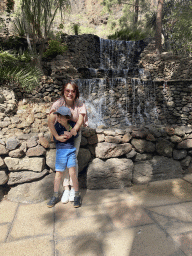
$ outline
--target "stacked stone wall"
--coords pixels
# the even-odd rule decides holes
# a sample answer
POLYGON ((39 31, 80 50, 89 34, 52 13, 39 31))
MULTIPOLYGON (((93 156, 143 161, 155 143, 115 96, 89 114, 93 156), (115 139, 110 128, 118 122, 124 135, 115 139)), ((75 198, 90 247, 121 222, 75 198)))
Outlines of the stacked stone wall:
MULTIPOLYGON (((126 82, 122 82, 111 88, 107 82, 106 102, 110 101, 110 95, 113 95, 114 106, 108 105, 105 118, 107 126, 101 126, 96 129, 83 128, 81 146, 78 157, 80 174, 79 175, 80 186, 91 189, 108 188, 119 188, 129 186, 137 183, 141 184, 156 180, 182 177, 191 172, 192 140, 192 107, 191 96, 192 80, 153 81, 151 91, 154 95, 153 100, 155 104, 158 117, 154 116, 150 124, 137 125, 137 118, 140 122, 140 115, 129 125, 121 121, 126 112, 118 112, 115 103, 118 102, 124 110, 128 109, 127 117, 132 118, 131 110, 139 108, 134 108, 134 103, 145 104, 146 99, 144 93, 149 80, 127 77, 126 82), (133 85, 134 78, 139 82, 133 85)), ((44 67, 51 75, 42 77, 39 87, 29 94, 16 87, 12 91, 13 85, 1 87, 0 101, 0 190, 9 187, 8 199, 20 201, 29 200, 32 196, 34 201, 47 199, 52 192, 54 175, 55 145, 51 138, 47 123, 48 114, 53 101, 59 98, 62 85, 69 79, 81 79, 83 75, 78 70, 76 54, 83 55, 83 44, 81 50, 68 52, 61 56, 57 56, 54 60, 44 63, 44 67), (42 193, 44 187, 48 186, 49 193, 42 193), (36 191, 40 191, 37 197, 33 197, 36 191), (26 196, 26 190, 30 192, 26 196)), ((89 54, 80 59, 88 65, 91 59, 89 54)), ((98 97, 97 93, 93 93, 92 97, 98 97)), ((109 82, 112 77, 105 77, 109 82)), ((145 118, 145 112, 141 113, 145 118)))

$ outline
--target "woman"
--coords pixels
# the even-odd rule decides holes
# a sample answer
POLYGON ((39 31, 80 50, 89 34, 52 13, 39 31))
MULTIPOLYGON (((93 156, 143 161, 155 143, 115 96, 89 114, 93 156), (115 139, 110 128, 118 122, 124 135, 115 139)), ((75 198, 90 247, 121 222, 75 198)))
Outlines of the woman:
MULTIPOLYGON (((60 141, 63 142, 68 138, 69 138, 73 135, 75 136, 79 131, 79 136, 75 139, 76 155, 77 157, 79 149, 81 140, 81 133, 80 129, 82 125, 87 126, 87 113, 86 109, 85 104, 80 101, 79 98, 79 91, 78 87, 74 81, 70 81, 63 85, 61 93, 61 98, 60 98, 55 102, 53 104, 51 108, 50 113, 48 120, 48 125, 51 132, 55 139, 60 141), (65 106, 69 108, 71 110, 72 116, 71 120, 75 122, 76 124, 70 132, 65 132, 65 135, 58 136, 54 126, 57 117, 53 113, 57 111, 59 107, 64 106, 65 106)), ((74 201, 75 192, 73 188, 73 184, 71 178, 69 177, 69 173, 67 169, 64 173, 64 180, 63 184, 64 188, 64 192, 62 197, 61 200, 62 203, 66 203, 69 201, 74 201)), ((76 167, 76 173, 78 178, 78 161, 76 167)))

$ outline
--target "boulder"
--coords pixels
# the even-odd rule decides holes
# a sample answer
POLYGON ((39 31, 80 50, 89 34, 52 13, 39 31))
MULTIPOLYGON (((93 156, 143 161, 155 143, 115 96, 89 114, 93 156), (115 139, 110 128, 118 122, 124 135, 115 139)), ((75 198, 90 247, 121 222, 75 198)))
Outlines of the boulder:
POLYGON ((153 169, 152 164, 148 161, 144 161, 146 162, 138 162, 134 163, 133 178, 133 183, 136 184, 142 184, 149 183, 153 178, 153 169))
POLYGON ((42 156, 46 154, 46 150, 43 146, 39 145, 36 146, 31 148, 29 148, 26 153, 26 155, 29 157, 38 156, 42 156))
POLYGON ((77 158, 78 160, 78 172, 80 173, 88 164, 91 159, 91 154, 89 150, 84 148, 80 148, 79 151, 77 158))
POLYGON ((131 185, 132 178, 133 164, 132 160, 123 158, 120 159, 116 158, 112 158, 105 161, 102 160, 98 158, 95 158, 91 163, 88 168, 87 175, 87 188, 90 189, 110 189, 121 188, 126 187, 131 185))
POLYGON ((20 146, 20 142, 17 138, 13 137, 12 138, 8 138, 7 143, 6 141, 6 146, 7 150, 13 150, 20 146))
POLYGON ((54 179, 55 174, 53 173, 51 173, 40 180, 28 183, 20 184, 11 188, 12 189, 8 192, 7 199, 11 201, 26 203, 35 203, 44 201, 50 199, 53 193, 54 179))
POLYGON ((44 148, 48 149, 46 148, 49 148, 49 141, 47 140, 48 139, 42 136, 41 137, 40 135, 39 140, 40 146, 41 144, 44 148))
POLYGON ((5 168, 6 166, 3 159, 0 157, 0 168, 5 168))
POLYGON ((192 147, 192 139, 185 139, 187 140, 183 140, 183 141, 179 143, 177 147, 179 148, 177 149, 191 149, 192 147))
POLYGON ((122 142, 122 139, 120 135, 116 136, 107 136, 105 137, 105 141, 109 143, 114 143, 118 144, 122 142))
POLYGON ((142 139, 132 139, 131 143, 135 148, 137 152, 142 153, 146 152, 147 153, 153 153, 155 150, 155 144, 153 142, 144 140, 142 139))
POLYGON ((35 173, 37 172, 28 171, 14 172, 10 172, 9 177, 8 185, 13 185, 29 182, 39 179, 43 177, 47 174, 48 174, 49 171, 46 169, 45 169, 41 172, 39 172, 35 173))
POLYGON ((34 158, 25 157, 21 159, 16 158, 6 157, 4 160, 10 172, 11 171, 25 171, 25 170, 37 172, 41 172, 44 168, 45 164, 45 160, 44 158, 36 157, 32 157, 34 158))
POLYGON ((18 149, 16 149, 9 152, 9 156, 15 158, 19 158, 23 157, 25 153, 24 152, 21 148, 21 147, 18 149))
POLYGON ((175 160, 179 160, 184 159, 187 155, 187 151, 183 149, 184 150, 173 150, 173 159, 175 160))
POLYGON ((7 148, 6 150, 6 147, 4 145, 0 144, 0 155, 5 155, 9 152, 7 148))
POLYGON ((37 146, 38 142, 37 144, 38 137, 36 136, 31 137, 28 141, 27 139, 27 147, 30 148, 37 146))
POLYGON ((156 150, 159 155, 171 158, 172 156, 174 144, 170 142, 169 141, 164 139, 161 139, 157 141, 156 146, 156 150))
POLYGON ((0 185, 2 185, 6 184, 9 178, 5 170, 0 170, 0 185))
POLYGON ((128 153, 126 154, 126 158, 130 159, 131 158, 135 157, 137 154, 137 153, 133 147, 132 150, 128 153))
POLYGON ((109 143, 106 142, 102 143, 98 143, 95 149, 96 158, 106 159, 109 158, 115 158, 121 156, 130 152, 132 148, 131 144, 127 143, 121 144, 109 143))
POLYGON ((49 149, 51 150, 47 150, 46 153, 46 163, 50 169, 55 170, 55 165, 56 153, 56 149, 49 149))
POLYGON ((183 171, 180 162, 163 156, 156 156, 149 162, 152 164, 153 170, 153 180, 160 180, 176 178, 181 178, 183 173, 183 171))

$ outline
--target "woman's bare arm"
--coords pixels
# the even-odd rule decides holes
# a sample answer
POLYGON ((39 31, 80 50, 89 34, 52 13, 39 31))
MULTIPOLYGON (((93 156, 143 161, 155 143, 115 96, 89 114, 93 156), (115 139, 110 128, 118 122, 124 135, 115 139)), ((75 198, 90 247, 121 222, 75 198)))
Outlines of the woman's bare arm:
POLYGON ((72 135, 76 136, 77 133, 81 127, 84 121, 84 118, 85 114, 79 114, 79 116, 78 120, 75 125, 71 131, 72 135))

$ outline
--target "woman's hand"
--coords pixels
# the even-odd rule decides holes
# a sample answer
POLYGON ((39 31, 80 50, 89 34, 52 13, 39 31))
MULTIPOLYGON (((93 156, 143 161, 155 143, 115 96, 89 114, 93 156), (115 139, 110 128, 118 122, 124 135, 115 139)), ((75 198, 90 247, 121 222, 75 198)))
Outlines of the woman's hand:
POLYGON ((64 133, 65 137, 66 135, 68 139, 72 137, 72 136, 71 132, 65 131, 64 133))
POLYGON ((68 140, 69 139, 67 135, 64 134, 59 136, 58 134, 55 138, 55 139, 61 142, 64 142, 68 140))

